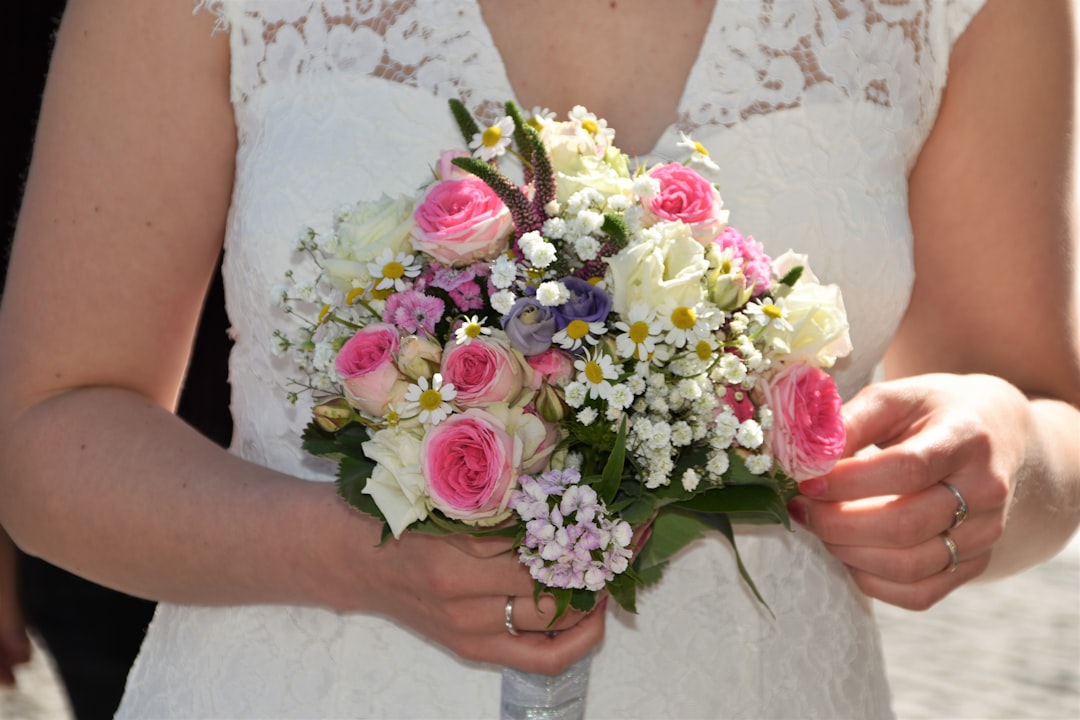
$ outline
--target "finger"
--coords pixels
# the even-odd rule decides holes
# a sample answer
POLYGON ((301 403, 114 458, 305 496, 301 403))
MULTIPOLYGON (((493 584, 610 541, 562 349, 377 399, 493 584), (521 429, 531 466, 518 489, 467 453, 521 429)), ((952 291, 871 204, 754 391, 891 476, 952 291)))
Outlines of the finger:
POLYGON ((821 500, 840 501, 880 496, 912 493, 929 488, 951 477, 962 470, 972 457, 969 448, 953 430, 942 425, 928 425, 917 434, 894 446, 863 456, 840 460, 827 475, 799 483, 799 491, 806 496, 821 500))
MULTIPOLYGON (((852 569, 871 574, 889 582, 910 584, 919 582, 949 569, 952 563, 952 555, 944 539, 944 532, 910 548, 891 548, 839 545, 827 545, 828 551, 852 569)), ((991 535, 984 527, 987 523, 979 523, 950 531, 949 536, 955 544, 958 561, 969 561, 987 552, 992 544, 991 535)))
POLYGON ((842 413, 846 432, 845 456, 850 457, 859 451, 874 445, 881 447, 889 445, 905 435, 912 426, 922 407, 922 392, 901 382, 877 383, 865 387, 843 406, 842 413))
POLYGON ((525 632, 515 637, 506 632, 500 634, 484 636, 461 654, 467 658, 502 664, 529 672, 535 672, 552 675, 560 673, 591 650, 603 640, 606 613, 599 606, 596 611, 590 613, 570 629, 550 635, 543 632, 525 632))
MULTIPOLYGON (((535 603, 531 596, 508 597, 503 605, 505 615, 505 608, 510 607, 510 620, 515 630, 522 632, 542 632, 566 630, 580 623, 587 613, 569 607, 556 621, 556 603, 552 595, 541 595, 535 603)), ((599 601, 592 612, 601 606, 599 601)))
POLYGON ((473 536, 464 534, 448 535, 446 540, 460 551, 475 558, 484 559, 495 557, 502 554, 511 552, 513 547, 513 539, 495 536, 473 536))
POLYGON ((789 512, 795 520, 809 529, 828 545, 861 546, 888 548, 909 548, 935 537, 951 525, 955 500, 946 488, 936 486, 913 494, 898 496, 881 496, 844 502, 825 502, 796 497, 789 505, 789 512))
POLYGON ((985 570, 989 562, 989 553, 984 553, 969 560, 964 560, 959 563, 955 572, 950 572, 946 569, 914 583, 897 582, 856 569, 851 570, 852 578, 864 594, 875 599, 910 610, 920 611, 928 609, 946 596, 957 587, 981 575, 985 570))

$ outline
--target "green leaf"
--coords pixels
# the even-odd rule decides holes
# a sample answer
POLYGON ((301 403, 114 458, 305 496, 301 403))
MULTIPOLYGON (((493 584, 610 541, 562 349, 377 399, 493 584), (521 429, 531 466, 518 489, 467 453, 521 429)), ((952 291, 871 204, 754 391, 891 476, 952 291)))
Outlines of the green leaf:
POLYGON ((799 280, 804 270, 804 266, 795 266, 786 273, 783 278, 780 279, 780 284, 791 287, 799 280))
POLYGON ((371 439, 365 427, 359 424, 351 424, 336 432, 329 432, 323 429, 312 420, 306 427, 302 434, 302 446, 305 451, 316 456, 323 456, 344 455, 359 459, 366 458, 361 445, 371 439))
POLYGON ((597 592, 583 589, 573 589, 571 596, 570 606, 577 610, 584 612, 589 612, 595 607, 598 594, 597 592))
POLYGON ((607 589, 610 595, 623 610, 636 614, 636 593, 637 587, 641 582, 640 578, 630 574, 630 570, 626 572, 618 574, 607 584, 607 589))
POLYGON ((730 519, 725 515, 711 515, 702 517, 702 520, 721 533, 729 542, 733 550, 740 575, 746 583, 756 598, 769 612, 775 618, 770 607, 756 587, 748 571, 743 563, 735 540, 733 528, 730 519))
POLYGON ((711 490, 678 503, 677 507, 702 513, 721 513, 733 516, 733 520, 740 522, 758 523, 763 522, 779 523, 789 527, 789 522, 786 503, 781 495, 774 489, 757 485, 727 486, 711 490))
POLYGON ((466 146, 470 142, 475 135, 481 132, 479 127, 468 110, 460 100, 456 99, 449 99, 449 105, 452 113, 465 140, 466 146))
POLYGON ((556 604, 555 614, 547 627, 549 628, 561 618, 570 606, 573 594, 572 590, 565 588, 550 588, 538 582, 534 584, 534 592, 533 596, 534 602, 538 602, 540 594, 545 593, 552 595, 555 600, 556 604))
POLYGON ((635 561, 635 569, 645 585, 650 585, 659 580, 665 566, 674 555, 692 542, 702 537, 709 526, 696 515, 668 507, 660 510, 652 524, 650 537, 635 561))
POLYGON ((615 444, 604 467, 601 484, 597 491, 598 496, 603 500, 605 504, 613 501, 619 489, 621 483, 625 458, 625 451, 627 428, 627 421, 625 415, 620 424, 619 430, 616 436, 615 444))
POLYGON ((336 482, 338 494, 352 507, 382 520, 385 518, 372 497, 363 493, 364 488, 374 469, 375 463, 369 460, 346 457, 339 462, 337 482, 336 482))

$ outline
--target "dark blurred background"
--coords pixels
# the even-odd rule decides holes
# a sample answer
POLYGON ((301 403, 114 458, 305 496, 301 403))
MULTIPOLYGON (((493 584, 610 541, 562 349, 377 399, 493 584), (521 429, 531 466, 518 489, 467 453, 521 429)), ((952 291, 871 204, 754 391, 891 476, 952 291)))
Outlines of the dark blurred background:
MULTIPOLYGON (((112 718, 122 693, 126 675, 142 641, 155 604, 95 585, 35 558, 19 553, 17 558, 19 598, 26 621, 52 654, 77 720, 112 718)), ((10 3, 4 10, 5 20, 0 29, 0 52, 3 58, 4 96, 4 132, 0 134, 0 163, 0 216, 1 220, 0 291, 2 295, 9 249, 33 144, 34 131, 54 37, 66 0, 32 0, 10 3)), ((233 433, 229 416, 226 359, 229 348, 221 278, 217 274, 208 296, 189 373, 180 404, 179 414, 214 441, 227 446, 233 433)))

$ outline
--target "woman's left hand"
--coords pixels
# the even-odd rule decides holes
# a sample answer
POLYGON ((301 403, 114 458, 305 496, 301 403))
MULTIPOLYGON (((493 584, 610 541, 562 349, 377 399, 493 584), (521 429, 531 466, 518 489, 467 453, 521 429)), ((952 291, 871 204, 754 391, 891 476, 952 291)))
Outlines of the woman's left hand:
POLYGON ((868 596, 909 609, 927 609, 960 585, 985 572, 997 541, 1002 537, 1018 471, 1025 460, 1030 421, 1026 396, 1002 379, 981 375, 923 375, 869 386, 844 406, 847 434, 847 455, 827 475, 800 483, 801 494, 789 506, 793 518, 823 539, 831 553, 848 566, 856 583, 868 596), (854 454, 872 445, 881 449, 877 452, 854 454), (966 507, 966 517, 961 517, 961 496, 966 507))

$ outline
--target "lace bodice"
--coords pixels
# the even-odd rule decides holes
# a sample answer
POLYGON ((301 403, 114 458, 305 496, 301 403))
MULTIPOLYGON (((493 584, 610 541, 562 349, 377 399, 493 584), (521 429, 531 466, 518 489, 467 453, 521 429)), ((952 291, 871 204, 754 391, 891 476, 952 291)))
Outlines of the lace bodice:
MULTIPOLYGON (((896 327, 913 284, 912 239, 906 199, 907 177, 937 113, 952 45, 983 0, 719 0, 680 101, 677 123, 663 133, 651 158, 679 158, 678 131, 692 132, 721 165, 720 186, 734 225, 762 240, 773 255, 791 247, 807 253, 818 276, 843 287, 856 351, 835 372, 847 396, 868 382, 896 327)), ((231 37, 231 89, 239 136, 235 190, 226 241, 226 286, 236 344, 231 363, 236 452, 255 462, 318 481, 332 478, 331 468, 305 457, 297 442, 305 411, 287 409, 282 386, 288 370, 267 349, 273 330, 285 322, 272 313, 268 292, 294 263, 293 238, 303 224, 326 230, 334 208, 362 199, 415 190, 437 153, 460 142, 445 101, 455 96, 489 119, 514 91, 475 0, 212 0, 205 3, 231 37)), ((699 542, 679 557, 660 585, 643 594, 636 617, 612 612, 605 642, 593 665, 589 717, 880 717, 889 715, 888 694, 870 608, 838 565, 808 533, 758 528, 740 532, 740 550, 776 618, 761 609, 740 584, 724 541, 699 542)), ((129 683, 121 716, 475 717, 496 715, 499 671, 462 663, 384 619, 285 607, 192 608, 162 605, 129 683)))

